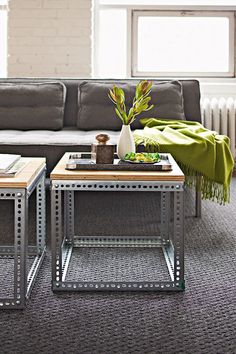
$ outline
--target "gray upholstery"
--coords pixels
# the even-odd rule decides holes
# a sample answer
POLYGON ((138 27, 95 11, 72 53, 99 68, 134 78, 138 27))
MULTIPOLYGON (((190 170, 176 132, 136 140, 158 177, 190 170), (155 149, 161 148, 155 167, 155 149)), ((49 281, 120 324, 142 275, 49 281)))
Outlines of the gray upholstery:
MULTIPOLYGON (((108 91, 113 87, 114 83, 92 82, 87 82, 85 81, 79 85, 78 96, 78 106, 79 108, 78 113, 77 128, 84 130, 99 129, 103 129, 120 130, 122 125, 121 120, 116 116, 114 104, 111 101, 108 96, 108 91)), ((131 87, 127 87, 126 83, 119 83, 119 87, 121 87, 125 92, 127 100, 126 99, 127 108, 131 97, 131 87)))
POLYGON ((0 145, 0 152, 3 153, 17 154, 21 153, 21 156, 30 157, 46 157, 47 175, 49 175, 53 168, 54 168, 65 152, 70 152, 87 151, 87 152, 91 151, 90 145, 81 145, 77 144, 71 145, 72 144, 66 145, 43 145, 37 146, 39 145, 24 144, 18 145, 12 144, 0 145))
POLYGON ((43 130, 22 131, 18 130, 0 130, 0 149, 1 153, 12 153, 14 154, 19 153, 23 156, 35 157, 36 156, 42 157, 46 156, 47 160, 47 171, 50 172, 65 152, 91 151, 91 143, 95 140, 95 136, 100 133, 103 132, 110 135, 110 143, 116 145, 118 139, 119 133, 118 131, 81 131, 73 127, 66 127, 59 131, 43 130))
POLYGON ((59 82, 47 83, 23 83, 17 84, 9 82, 7 83, 0 83, 0 129, 19 129, 23 130, 34 129, 45 129, 58 130, 63 127, 63 121, 66 92, 66 88, 64 84, 59 82))
MULTIPOLYGON (((78 85, 85 81, 90 82, 101 82, 101 79, 85 79, 71 78, 67 79, 57 78, 28 78, 30 79, 22 78, 10 78, 8 79, 0 79, 0 83, 7 82, 15 82, 21 83, 26 82, 57 82, 59 81, 64 83, 66 87, 67 91, 65 107, 64 122, 64 126, 77 126, 78 106, 78 85)), ((178 80, 181 82, 183 90, 184 106, 184 111, 186 119, 188 120, 201 122, 200 99, 200 93, 199 82, 196 80, 178 80)), ((107 79, 102 82, 115 82, 119 85, 119 82, 128 83, 132 82, 132 83, 136 84, 139 80, 130 79, 128 80, 111 80, 107 79)), ((153 84, 164 80, 152 80, 153 84)))
POLYGON ((73 145, 91 145, 91 143, 95 141, 95 137, 97 134, 104 133, 109 134, 110 138, 109 143, 116 144, 119 135, 119 131, 101 130, 82 131, 71 127, 71 129, 67 127, 59 131, 45 130, 30 130, 26 131, 16 130, 0 130, 0 145, 19 145, 19 146, 27 144, 40 146, 45 145, 49 146, 54 145, 68 146, 73 145))
MULTIPOLYGON (((33 131, 33 126, 29 131, 15 130, 5 130, 0 128, 0 153, 16 153, 25 156, 45 156, 47 159, 48 174, 66 151, 90 151, 90 145, 94 140, 95 135, 101 131, 79 131, 76 126, 79 106, 78 105, 78 87, 83 81, 100 83, 102 80, 86 79, 36 78, 31 78, 27 79, 23 78, 0 79, 0 85, 4 83, 17 83, 21 84, 26 83, 45 83, 52 82, 56 84, 60 81, 66 86, 66 98, 64 116, 63 129, 55 132, 52 128, 47 128, 47 122, 44 122, 43 130, 33 131)), ((201 122, 200 101, 200 93, 198 80, 180 80, 183 89, 184 105, 184 112, 187 120, 193 120, 201 122)), ((133 83, 135 86, 139 80, 105 80, 105 82, 115 82, 119 85, 121 82, 128 83, 133 83)), ((106 132, 111 135, 111 143, 116 142, 119 131, 106 132)), ((164 80, 153 80, 153 84, 157 83, 164 80)), ((48 115, 44 114, 44 119, 48 119, 48 115)), ((15 108, 16 113, 19 108, 15 108)), ((42 122, 36 123, 41 125, 42 122)))
MULTIPOLYGON (((139 129, 144 128, 139 121, 139 119, 144 118, 152 117, 156 118, 174 120, 184 120, 186 119, 184 111, 183 96, 182 84, 178 81, 172 81, 166 82, 165 81, 161 82, 153 83, 150 94, 151 98, 151 103, 155 105, 150 111, 146 112, 142 112, 134 122, 132 129, 139 129)), ((135 93, 135 86, 133 89, 135 93)))
MULTIPOLYGON (((77 124, 78 128, 84 130, 101 129, 120 130, 122 123, 115 112, 115 107, 108 96, 108 91, 112 88, 115 83, 91 82, 86 82, 86 81, 79 85, 78 104, 78 119, 77 124)), ((170 82, 162 82, 153 84, 150 95, 152 99, 151 102, 155 105, 150 111, 141 113, 132 125, 132 129, 143 128, 139 120, 141 118, 153 117, 167 119, 176 119, 181 120, 185 119, 183 103, 182 86, 180 82, 176 81, 170 82)), ((125 94, 127 111, 131 108, 136 86, 134 83, 125 83, 121 82, 117 85, 124 90, 125 94)))

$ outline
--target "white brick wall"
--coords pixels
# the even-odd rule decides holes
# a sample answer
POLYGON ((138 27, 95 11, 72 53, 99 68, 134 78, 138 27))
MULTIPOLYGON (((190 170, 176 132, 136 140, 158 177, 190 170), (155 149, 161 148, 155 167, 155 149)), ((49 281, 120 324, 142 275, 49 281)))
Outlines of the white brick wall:
POLYGON ((66 77, 81 76, 87 77, 91 75, 91 54, 92 0, 9 0, 8 33, 8 77, 21 77, 44 76, 58 77, 62 76, 66 77))

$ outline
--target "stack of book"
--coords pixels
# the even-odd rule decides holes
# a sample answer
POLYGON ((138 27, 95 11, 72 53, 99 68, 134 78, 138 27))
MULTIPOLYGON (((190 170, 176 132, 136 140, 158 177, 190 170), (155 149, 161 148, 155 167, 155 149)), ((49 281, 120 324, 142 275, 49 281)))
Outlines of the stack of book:
POLYGON ((21 160, 21 155, 7 154, 0 154, 0 177, 13 177, 24 167, 25 163, 25 161, 23 160, 21 160))

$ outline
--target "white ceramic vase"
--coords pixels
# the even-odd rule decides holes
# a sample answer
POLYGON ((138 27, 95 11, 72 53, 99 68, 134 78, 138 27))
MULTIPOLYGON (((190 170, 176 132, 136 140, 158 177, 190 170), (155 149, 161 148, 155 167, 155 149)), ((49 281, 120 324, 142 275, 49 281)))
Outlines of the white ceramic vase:
POLYGON ((126 154, 130 152, 135 152, 135 144, 134 139, 132 131, 131 133, 130 125, 122 125, 122 127, 119 138, 117 146, 117 154, 120 159, 123 159, 126 154))

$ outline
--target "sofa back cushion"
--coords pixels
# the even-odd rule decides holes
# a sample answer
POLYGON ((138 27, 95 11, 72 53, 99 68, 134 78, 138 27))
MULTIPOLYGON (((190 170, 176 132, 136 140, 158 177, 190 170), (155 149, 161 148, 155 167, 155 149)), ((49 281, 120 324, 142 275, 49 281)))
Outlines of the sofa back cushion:
POLYGON ((37 129, 58 130, 63 127, 63 121, 66 92, 66 88, 64 84, 60 82, 29 82, 27 83, 0 83, 0 129, 8 129, 31 130, 37 129))
MULTIPOLYGON (((121 82, 117 83, 95 82, 88 82, 86 81, 79 85, 79 103, 78 118, 77 125, 80 130, 94 130, 98 129, 111 130, 120 130, 122 122, 115 113, 115 106, 108 97, 108 92, 113 86, 115 84, 122 88, 125 93, 127 111, 132 105, 133 98, 135 94, 136 83, 129 83, 121 82)), ((151 117, 167 119, 174 119, 181 120, 185 119, 183 101, 182 84, 177 81, 170 81, 168 82, 155 82, 152 87, 150 95, 152 99, 151 102, 155 105, 149 112, 142 112, 132 124, 132 129, 142 128, 139 118, 151 117)))
MULTIPOLYGON (((98 82, 115 83, 118 85, 123 82, 136 85, 139 80, 135 79, 127 79, 123 80, 119 79, 109 79, 103 80, 99 79, 79 78, 35 78, 0 78, 0 84, 9 83, 21 84, 24 83, 43 83, 54 82, 56 83, 60 81, 66 86, 66 98, 64 116, 64 121, 63 125, 69 127, 73 126, 76 127, 78 122, 78 110, 80 109, 78 99, 78 86, 85 81, 90 82, 98 82)), ((183 91, 184 105, 184 111, 186 119, 192 121, 196 121, 201 122, 200 97, 200 92, 199 81, 191 79, 186 79, 182 80, 179 80, 182 86, 183 91)), ((164 80, 156 80, 152 79, 154 85, 155 84, 164 80)))
MULTIPOLYGON (((79 108, 78 113, 77 127, 82 130, 120 130, 122 123, 118 117, 117 117, 114 109, 114 105, 111 101, 108 96, 108 91, 113 87, 114 83, 94 82, 84 82, 79 85, 78 98, 78 104, 79 108)), ((124 83, 120 82, 119 87, 123 88, 127 96, 131 95, 129 91, 130 87, 129 87, 124 83)))

